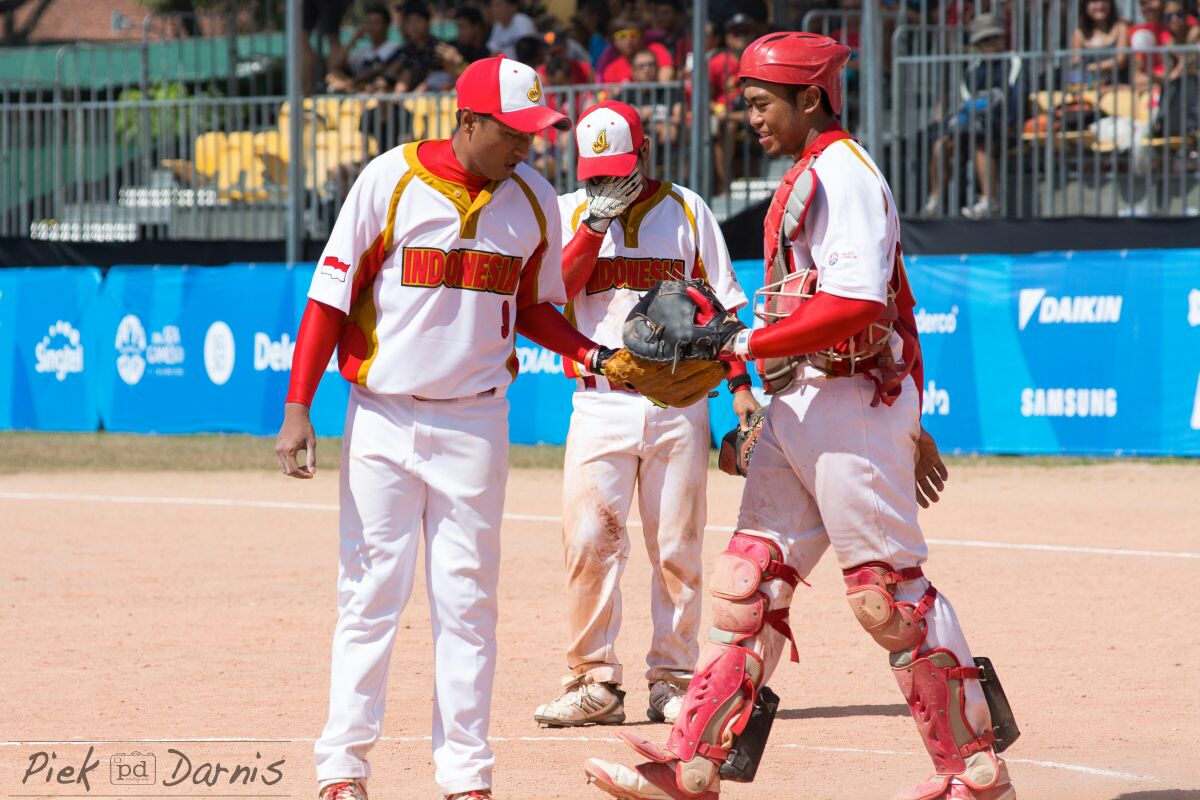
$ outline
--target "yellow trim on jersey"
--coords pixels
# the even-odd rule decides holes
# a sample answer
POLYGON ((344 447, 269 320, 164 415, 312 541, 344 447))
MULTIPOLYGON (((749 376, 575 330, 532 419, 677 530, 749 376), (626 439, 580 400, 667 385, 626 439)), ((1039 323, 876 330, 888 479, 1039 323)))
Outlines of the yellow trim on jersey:
MULTIPOLYGON (((360 288, 360 294, 350 312, 349 320, 358 326, 368 341, 367 356, 360 365, 356 378, 357 384, 365 386, 369 370, 378 354, 379 346, 377 327, 378 315, 374 300, 373 285, 360 288)), ((382 266, 382 261, 393 247, 395 219, 400 198, 415 175, 411 171, 404 174, 397 183, 392 193, 384 226, 370 247, 359 256, 359 265, 378 246, 381 251, 379 270, 382 266)), ((379 279, 378 270, 372 281, 379 279)))
POLYGON ((707 274, 700 249, 700 238, 697 224, 694 213, 684 200, 682 196, 672 189, 669 193, 669 196, 679 203, 687 218, 693 234, 696 258, 695 265, 695 274, 691 277, 698 277, 708 282, 707 274))
POLYGON ((464 239, 476 239, 478 218, 482 210, 491 199, 500 182, 490 181, 472 201, 468 187, 456 182, 437 177, 421 164, 417 156, 417 150, 422 143, 428 139, 404 145, 403 155, 410 170, 426 184, 443 196, 456 208, 460 217, 460 237, 464 239))
POLYGON ((539 226, 542 240, 545 241, 547 232, 547 224, 545 216, 533 191, 523 179, 514 172, 512 178, 522 190, 526 197, 533 211, 539 226))
MULTIPOLYGON (((863 154, 852 140, 848 139, 843 139, 838 141, 842 141, 852 152, 872 173, 882 184, 882 179, 878 173, 871 165, 863 154)), ((886 191, 883 195, 885 209, 885 213, 889 213, 890 209, 890 205, 887 199, 886 191)))
POLYGON ((672 191, 673 187, 671 183, 664 181, 654 193, 643 201, 635 204, 628 209, 619 218, 624 234, 625 248, 638 248, 638 234, 640 225, 647 214, 660 203, 672 191))
POLYGON ((577 231, 584 211, 587 209, 587 202, 584 202, 577 207, 571 218, 571 223, 570 227, 572 231, 577 231))

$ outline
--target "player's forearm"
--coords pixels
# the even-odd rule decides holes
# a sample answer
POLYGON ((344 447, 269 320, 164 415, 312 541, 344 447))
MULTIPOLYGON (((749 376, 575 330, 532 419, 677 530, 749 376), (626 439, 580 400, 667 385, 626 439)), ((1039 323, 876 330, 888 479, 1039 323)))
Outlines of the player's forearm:
POLYGON ((726 377, 728 388, 731 393, 736 393, 742 391, 750 391, 751 387, 751 380, 745 363, 740 361, 727 362, 726 373, 726 377))
POLYGON ((753 358, 785 357, 813 353, 830 347, 855 335, 877 319, 885 307, 882 303, 866 300, 843 298, 823 292, 819 292, 782 322, 752 332, 749 337, 749 355, 753 358))
POLYGON ((563 278, 568 299, 572 299, 583 291, 595 268, 601 246, 606 235, 593 230, 585 225, 581 225, 563 251, 563 278))
POLYGON ((310 299, 305 309, 297 335, 293 356, 289 389, 286 402, 310 406, 324 371, 335 349, 341 325, 346 315, 338 309, 320 302, 310 299))
POLYGON ((588 355, 598 346, 574 328, 551 303, 540 303, 518 311, 516 319, 516 331, 541 346, 563 357, 581 363, 588 363, 588 355))

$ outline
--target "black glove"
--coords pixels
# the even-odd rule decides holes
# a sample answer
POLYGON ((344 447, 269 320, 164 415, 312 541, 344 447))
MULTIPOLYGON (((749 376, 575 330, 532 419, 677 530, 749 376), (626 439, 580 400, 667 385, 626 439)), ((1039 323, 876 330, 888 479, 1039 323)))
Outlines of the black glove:
POLYGON ((651 361, 677 363, 681 360, 698 360, 717 361, 722 350, 740 332, 746 328, 738 319, 736 314, 725 309, 705 281, 694 279, 662 281, 645 294, 629 314, 624 325, 623 337, 626 348, 638 357, 651 361))

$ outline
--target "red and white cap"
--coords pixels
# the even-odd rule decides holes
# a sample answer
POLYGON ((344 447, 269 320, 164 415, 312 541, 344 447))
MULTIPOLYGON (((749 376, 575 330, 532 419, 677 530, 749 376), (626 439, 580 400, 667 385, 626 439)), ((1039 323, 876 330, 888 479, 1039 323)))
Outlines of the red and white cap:
POLYGON ((565 131, 570 129, 572 123, 565 115, 546 106, 545 95, 538 75, 534 69, 520 62, 499 56, 472 61, 456 81, 457 105, 458 110, 469 109, 476 113, 490 115, 505 125, 525 133, 536 133, 550 127, 565 131))
POLYGON ((632 174, 637 164, 638 152, 644 140, 644 135, 640 117, 636 110, 623 102, 609 100, 593 106, 583 113, 576 126, 576 138, 578 157, 577 176, 581 180, 597 177, 624 177, 632 174))

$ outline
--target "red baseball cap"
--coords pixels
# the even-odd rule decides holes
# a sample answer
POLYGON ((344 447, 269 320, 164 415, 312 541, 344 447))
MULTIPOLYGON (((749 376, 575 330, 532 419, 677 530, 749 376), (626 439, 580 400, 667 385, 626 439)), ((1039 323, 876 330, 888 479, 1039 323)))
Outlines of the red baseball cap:
POLYGON ((597 177, 622 177, 630 175, 636 167, 639 150, 644 140, 644 135, 640 116, 634 108, 622 102, 609 100, 591 107, 580 117, 576 126, 576 138, 578 157, 577 176, 581 180, 597 177))
POLYGON ((565 115, 547 107, 540 79, 533 68, 500 55, 471 62, 456 81, 457 105, 458 110, 469 109, 476 113, 489 115, 506 125, 524 133, 536 133, 550 127, 565 131, 570 129, 571 123, 565 115))

